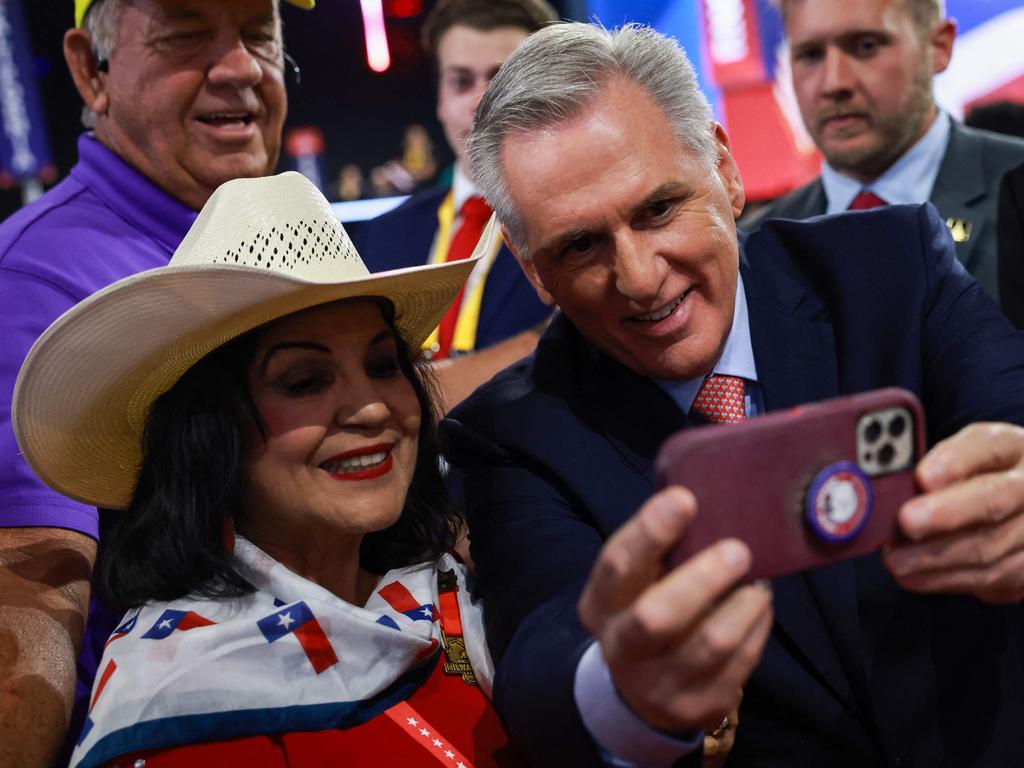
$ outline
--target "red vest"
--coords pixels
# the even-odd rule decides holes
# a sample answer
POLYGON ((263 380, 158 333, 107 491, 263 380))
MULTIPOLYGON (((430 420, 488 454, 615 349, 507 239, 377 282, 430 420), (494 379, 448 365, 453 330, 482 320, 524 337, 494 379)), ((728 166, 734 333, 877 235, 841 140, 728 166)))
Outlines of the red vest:
POLYGON ((478 686, 465 683, 460 676, 444 674, 442 663, 437 663, 429 679, 406 701, 435 732, 429 737, 414 735, 383 713, 360 725, 349 729, 264 735, 217 742, 210 742, 126 755, 108 764, 130 768, 138 758, 144 759, 146 767, 185 766, 196 768, 232 765, 248 765, 269 768, 286 768, 330 766, 420 766, 432 768, 444 765, 456 768, 456 761, 445 757, 444 752, 433 744, 434 738, 450 744, 477 768, 511 768, 525 765, 523 758, 510 746, 497 714, 478 686))

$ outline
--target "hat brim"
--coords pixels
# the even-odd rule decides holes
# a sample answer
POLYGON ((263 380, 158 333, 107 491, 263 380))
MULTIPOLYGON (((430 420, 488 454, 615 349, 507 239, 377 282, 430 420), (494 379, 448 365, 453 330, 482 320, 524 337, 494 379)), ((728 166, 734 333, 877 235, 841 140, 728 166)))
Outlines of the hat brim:
POLYGON ((141 437, 151 404, 201 358, 231 340, 262 325, 298 311, 336 300, 380 297, 393 304, 395 329, 410 346, 418 348, 440 321, 475 265, 475 259, 451 263, 400 269, 336 283, 313 283, 284 274, 236 265, 171 266, 137 274, 105 288, 72 308, 47 329, 29 352, 17 382, 12 405, 13 423, 25 460, 45 483, 71 498, 100 507, 123 508, 130 503, 141 461, 141 437))

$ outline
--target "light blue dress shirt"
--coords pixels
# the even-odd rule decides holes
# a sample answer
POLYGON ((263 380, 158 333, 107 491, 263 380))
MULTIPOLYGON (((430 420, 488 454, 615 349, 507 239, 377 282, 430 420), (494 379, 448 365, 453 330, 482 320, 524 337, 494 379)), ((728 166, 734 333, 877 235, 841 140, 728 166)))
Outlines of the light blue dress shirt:
MULTIPOLYGON (((742 279, 738 277, 737 282, 733 322, 721 355, 711 374, 728 375, 743 378, 746 382, 745 408, 748 417, 756 415, 763 410, 760 395, 750 333, 748 309, 742 279)), ((708 376, 682 381, 655 380, 655 383, 674 399, 684 413, 688 414, 699 389, 708 376)))
POLYGON ((945 112, 940 112, 924 135, 878 178, 866 185, 837 171, 827 163, 823 164, 821 177, 827 201, 826 213, 831 214, 847 211, 856 194, 863 190, 871 191, 890 204, 921 204, 927 202, 931 195, 951 134, 950 117, 945 112))
MULTIPOLYGON (((696 732, 689 738, 679 739, 653 729, 637 717, 624 703, 618 693, 597 643, 593 641, 578 663, 574 684, 574 694, 583 722, 599 747, 607 764, 623 768, 669 766, 698 747, 703 739, 703 732, 696 732)), ((732 326, 721 356, 712 373, 736 376, 746 380, 746 410, 749 417, 763 411, 751 341, 748 310, 742 279, 738 279, 732 326)), ((658 385, 672 397, 684 412, 688 412, 705 376, 685 381, 654 380, 658 385)))

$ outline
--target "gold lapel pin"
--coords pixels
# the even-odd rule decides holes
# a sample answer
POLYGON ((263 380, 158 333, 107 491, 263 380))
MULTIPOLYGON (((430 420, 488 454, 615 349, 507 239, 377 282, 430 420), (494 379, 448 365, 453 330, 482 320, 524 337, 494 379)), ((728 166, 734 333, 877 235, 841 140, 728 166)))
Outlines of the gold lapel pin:
POLYGON ((953 217, 946 218, 946 224, 950 231, 953 239, 955 243, 963 243, 969 240, 973 227, 972 222, 965 219, 953 217))

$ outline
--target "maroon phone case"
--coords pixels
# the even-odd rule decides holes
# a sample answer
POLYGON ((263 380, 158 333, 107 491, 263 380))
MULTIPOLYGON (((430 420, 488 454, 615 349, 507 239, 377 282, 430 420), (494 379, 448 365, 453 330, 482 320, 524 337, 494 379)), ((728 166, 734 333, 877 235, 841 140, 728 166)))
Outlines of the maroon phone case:
POLYGON ((667 439, 658 453, 656 468, 660 485, 683 485, 695 493, 699 511, 668 560, 673 566, 724 537, 736 537, 746 542, 754 555, 748 579, 768 578, 830 563, 872 552, 896 536, 896 514, 902 503, 916 493, 913 468, 924 452, 924 419, 920 404, 912 393, 895 387, 820 402, 760 417, 738 424, 689 428, 667 439), (827 466, 840 462, 857 463, 857 422, 866 413, 897 406, 905 407, 912 415, 913 455, 909 469, 868 478, 873 498, 866 521, 853 538, 841 543, 827 542, 815 533, 805 516, 805 497, 817 474, 827 466))

